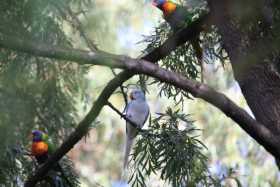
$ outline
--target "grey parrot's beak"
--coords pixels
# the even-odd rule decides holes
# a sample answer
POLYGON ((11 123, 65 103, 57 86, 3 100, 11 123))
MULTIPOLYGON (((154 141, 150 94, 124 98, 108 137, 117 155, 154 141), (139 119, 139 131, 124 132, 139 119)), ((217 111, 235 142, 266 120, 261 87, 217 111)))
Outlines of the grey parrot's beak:
POLYGON ((131 100, 134 100, 135 99, 132 93, 131 92, 129 96, 131 100))

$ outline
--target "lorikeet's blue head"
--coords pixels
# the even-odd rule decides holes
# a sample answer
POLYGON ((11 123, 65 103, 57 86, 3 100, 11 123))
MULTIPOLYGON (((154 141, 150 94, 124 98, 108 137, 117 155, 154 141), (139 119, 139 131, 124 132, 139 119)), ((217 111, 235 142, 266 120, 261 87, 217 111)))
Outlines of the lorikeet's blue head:
POLYGON ((152 4, 158 8, 163 12, 164 16, 168 16, 175 12, 177 5, 177 4, 171 1, 165 0, 153 0, 152 4))
POLYGON ((161 9, 163 5, 166 1, 167 0, 153 0, 152 4, 157 7, 161 9))
POLYGON ((32 141, 35 142, 42 141, 43 139, 43 135, 44 133, 42 131, 38 130, 33 130, 32 133, 33 137, 32 141))

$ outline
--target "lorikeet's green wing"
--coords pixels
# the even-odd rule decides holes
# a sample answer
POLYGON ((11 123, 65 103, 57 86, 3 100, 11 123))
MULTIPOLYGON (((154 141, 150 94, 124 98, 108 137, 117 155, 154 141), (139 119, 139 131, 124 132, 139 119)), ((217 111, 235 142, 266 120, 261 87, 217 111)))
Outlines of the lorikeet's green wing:
POLYGON ((48 138, 47 143, 49 147, 49 154, 53 154, 56 149, 55 145, 54 144, 50 138, 49 140, 48 138))
POLYGON ((43 138, 42 138, 45 143, 47 143, 48 147, 48 152, 50 155, 53 154, 56 148, 54 144, 47 134, 44 133, 43 136, 43 138))
POLYGON ((173 31, 176 32, 181 29, 190 24, 192 21, 194 14, 192 12, 188 11, 186 7, 178 5, 176 6, 176 10, 172 13, 168 15, 165 15, 164 18, 170 25, 173 31))

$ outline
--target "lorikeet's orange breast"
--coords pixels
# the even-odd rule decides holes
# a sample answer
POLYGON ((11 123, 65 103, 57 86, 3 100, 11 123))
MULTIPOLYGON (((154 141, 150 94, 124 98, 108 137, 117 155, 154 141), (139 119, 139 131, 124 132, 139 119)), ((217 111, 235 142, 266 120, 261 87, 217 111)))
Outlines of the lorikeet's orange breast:
POLYGON ((165 16, 167 16, 173 13, 176 9, 176 4, 171 2, 167 2, 169 1, 165 2, 162 6, 163 12, 165 16))
POLYGON ((48 146, 45 142, 41 141, 37 142, 33 142, 32 145, 32 155, 37 156, 39 156, 47 153, 48 151, 48 146))

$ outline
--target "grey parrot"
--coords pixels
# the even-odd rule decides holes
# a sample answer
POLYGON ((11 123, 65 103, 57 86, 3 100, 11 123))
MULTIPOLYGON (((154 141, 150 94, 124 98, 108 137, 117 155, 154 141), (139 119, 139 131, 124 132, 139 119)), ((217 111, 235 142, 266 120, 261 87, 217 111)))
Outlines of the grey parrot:
MULTIPOLYGON (((130 94, 130 101, 127 105, 125 109, 125 113, 126 117, 136 124, 138 128, 142 128, 144 125, 149 115, 149 107, 145 97, 145 95, 143 91, 139 89, 134 89, 130 94)), ((128 122, 126 124, 126 142, 125 149, 124 162, 124 166, 123 164, 124 169, 127 168, 128 164, 128 159, 133 143, 134 138, 138 135, 138 131, 133 125, 128 122)))

